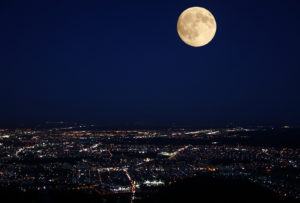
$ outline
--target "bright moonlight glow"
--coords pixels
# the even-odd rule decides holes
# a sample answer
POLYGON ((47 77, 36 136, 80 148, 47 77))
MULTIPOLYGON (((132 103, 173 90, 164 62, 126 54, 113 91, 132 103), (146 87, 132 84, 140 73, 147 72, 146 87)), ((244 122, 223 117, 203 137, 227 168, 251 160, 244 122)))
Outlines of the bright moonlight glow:
POLYGON ((215 19, 211 12, 204 8, 200 7, 191 7, 182 12, 182 13, 179 17, 177 24, 177 31, 181 39, 187 44, 194 47, 198 47, 203 46, 207 44, 214 38, 216 31, 217 27, 215 19))

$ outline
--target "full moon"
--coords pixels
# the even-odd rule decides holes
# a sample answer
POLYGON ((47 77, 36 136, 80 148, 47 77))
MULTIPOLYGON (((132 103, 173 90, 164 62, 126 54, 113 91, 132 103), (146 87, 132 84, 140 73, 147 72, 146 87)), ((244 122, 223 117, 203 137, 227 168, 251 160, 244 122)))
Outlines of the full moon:
POLYGON ((209 43, 214 37, 216 32, 217 26, 216 21, 214 17, 211 12, 204 8, 200 7, 191 7, 182 12, 180 16, 179 17, 177 24, 177 31, 182 41, 191 46, 196 47, 200 47, 205 45, 209 43))

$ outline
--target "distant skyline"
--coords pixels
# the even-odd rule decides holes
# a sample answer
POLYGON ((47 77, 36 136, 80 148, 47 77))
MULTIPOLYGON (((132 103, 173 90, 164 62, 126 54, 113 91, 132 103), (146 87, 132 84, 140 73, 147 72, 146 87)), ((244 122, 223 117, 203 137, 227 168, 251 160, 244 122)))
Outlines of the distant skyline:
POLYGON ((300 31, 300 2, 296 0, 251 1, 195 0, 179 1, 126 1, 116 0, 112 2, 89 1, 89 3, 76 0, 67 3, 48 1, 23 1, 1 0, 0 6, 0 127, 40 124, 47 121, 86 122, 101 126, 173 126, 223 126, 232 123, 239 125, 286 125, 300 125, 300 67, 299 63, 300 31), (214 40, 206 46, 198 48, 190 47, 183 43, 177 34, 176 23, 181 12, 192 6, 201 6, 211 11, 216 19, 218 28, 214 40))

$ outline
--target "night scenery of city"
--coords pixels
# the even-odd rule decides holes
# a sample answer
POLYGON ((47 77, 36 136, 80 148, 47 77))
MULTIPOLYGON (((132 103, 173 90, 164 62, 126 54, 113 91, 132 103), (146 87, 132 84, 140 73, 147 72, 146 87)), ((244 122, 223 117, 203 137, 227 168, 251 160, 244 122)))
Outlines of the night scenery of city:
POLYGON ((300 202, 300 0, 84 0, 0 0, 0 203, 135 203, 262 202, 300 202))

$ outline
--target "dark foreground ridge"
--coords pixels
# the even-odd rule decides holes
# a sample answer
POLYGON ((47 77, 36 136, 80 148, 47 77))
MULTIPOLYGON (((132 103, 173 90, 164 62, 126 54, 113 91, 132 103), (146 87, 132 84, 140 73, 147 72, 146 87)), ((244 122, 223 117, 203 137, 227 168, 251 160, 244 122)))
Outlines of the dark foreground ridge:
MULTIPOLYGON (((259 185, 242 180, 222 178, 219 177, 199 176, 180 181, 168 187, 161 188, 160 192, 144 194, 141 199, 133 200, 137 203, 160 203, 171 202, 175 203, 188 202, 203 202, 201 201, 210 202, 263 202, 261 201, 270 202, 298 202, 286 199, 284 201, 274 193, 259 186, 259 185)), ((94 192, 74 191, 59 191, 27 192, 23 192, 10 189, 1 189, 0 193, 1 199, 11 203, 17 202, 24 203, 61 203, 70 202, 75 203, 77 202, 92 203, 96 202, 101 203, 124 203, 131 202, 129 194, 123 194, 102 196, 94 192)))
MULTIPOLYGON (((276 194, 257 185, 258 184, 251 183, 247 181, 234 179, 216 178, 205 176, 201 176, 184 180, 167 188, 141 202, 146 203, 157 203, 170 202, 177 203, 184 202, 260 202, 264 201, 269 202, 276 202, 282 200, 276 194)), ((287 202, 288 200, 283 201, 287 202)))

